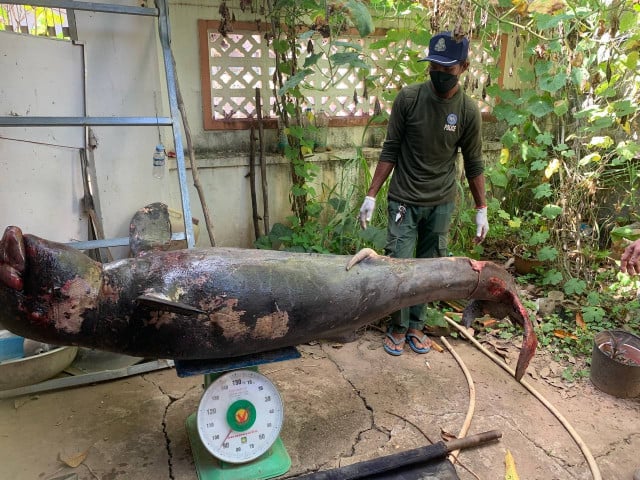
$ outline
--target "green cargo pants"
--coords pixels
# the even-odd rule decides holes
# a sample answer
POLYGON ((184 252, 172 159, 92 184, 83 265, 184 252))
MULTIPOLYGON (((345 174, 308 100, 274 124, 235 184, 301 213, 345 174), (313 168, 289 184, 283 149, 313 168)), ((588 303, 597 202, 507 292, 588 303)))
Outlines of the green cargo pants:
MULTIPOLYGON (((385 247, 385 255, 396 258, 428 258, 443 257, 448 255, 448 234, 455 204, 452 202, 434 206, 422 207, 409 205, 388 199, 388 214, 387 243, 385 247)), ((425 305, 420 304, 394 312, 391 316, 391 331, 395 333, 404 333, 410 328, 420 330, 424 327, 425 317, 424 313, 425 305)))

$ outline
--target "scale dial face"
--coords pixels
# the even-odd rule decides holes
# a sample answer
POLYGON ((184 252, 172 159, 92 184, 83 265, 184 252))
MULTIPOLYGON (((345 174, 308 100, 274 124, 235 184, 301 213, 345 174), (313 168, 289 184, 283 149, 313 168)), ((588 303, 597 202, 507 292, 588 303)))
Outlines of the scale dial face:
POLYGON ((216 458, 229 463, 244 463, 254 460, 266 452, 277 439, 283 423, 283 404, 277 389, 269 379, 255 371, 247 370, 235 370, 224 374, 209 385, 201 399, 197 413, 197 427, 199 436, 206 449, 216 458))

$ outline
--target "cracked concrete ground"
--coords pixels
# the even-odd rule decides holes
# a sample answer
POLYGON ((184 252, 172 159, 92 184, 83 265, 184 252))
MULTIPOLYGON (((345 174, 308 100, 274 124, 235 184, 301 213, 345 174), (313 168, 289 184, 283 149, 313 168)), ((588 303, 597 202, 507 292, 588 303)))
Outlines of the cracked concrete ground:
MULTIPOLYGON (((291 478, 304 473, 341 466, 426 445, 440 440, 443 431, 457 435, 467 414, 469 395, 466 379, 450 353, 413 354, 407 347, 402 357, 390 357, 381 349, 383 335, 377 331, 366 331, 355 342, 341 346, 325 343, 300 346, 302 358, 262 366, 259 370, 276 384, 285 405, 285 421, 280 435, 292 460, 292 468, 280 478, 291 478)), ((179 378, 172 368, 109 382, 0 401, 0 478, 9 480, 49 480, 75 472, 78 479, 125 480, 197 480, 197 476, 185 427, 185 419, 196 410, 202 393, 202 376, 179 378), (60 460, 80 464, 73 469, 60 460)), ((504 479, 504 460, 507 449, 512 453, 520 479, 560 480, 593 478, 583 455, 560 422, 535 398, 474 347, 462 341, 449 340, 469 369, 476 389, 476 404, 469 434, 498 429, 502 434, 501 440, 461 452, 456 470, 460 479, 504 479)), ((541 379, 527 375, 526 380, 564 415, 591 450, 604 480, 632 480, 634 471, 640 467, 640 399, 617 399, 595 389, 587 379, 569 389, 557 389, 541 379)), ((532 364, 531 371, 544 367, 545 357, 539 356, 532 364)))

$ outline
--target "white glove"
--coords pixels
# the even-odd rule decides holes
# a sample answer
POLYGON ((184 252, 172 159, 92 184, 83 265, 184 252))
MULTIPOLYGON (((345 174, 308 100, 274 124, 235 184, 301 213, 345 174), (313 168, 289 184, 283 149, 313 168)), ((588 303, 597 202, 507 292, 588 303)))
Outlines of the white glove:
POLYGON ((485 238, 489 230, 489 226, 487 216, 487 207, 482 207, 477 209, 475 221, 477 226, 476 238, 474 239, 475 243, 481 243, 485 238))
POLYGON ((376 200, 374 197, 366 196, 360 209, 359 216, 360 225, 363 229, 367 229, 367 224, 371 219, 375 208, 376 200))

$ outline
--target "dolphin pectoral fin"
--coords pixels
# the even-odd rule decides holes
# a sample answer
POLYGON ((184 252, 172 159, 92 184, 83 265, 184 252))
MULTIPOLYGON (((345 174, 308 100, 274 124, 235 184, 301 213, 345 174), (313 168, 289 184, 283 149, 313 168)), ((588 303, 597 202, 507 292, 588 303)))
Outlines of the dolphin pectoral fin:
POLYGON ((194 315, 207 313, 202 310, 183 303, 173 301, 161 294, 155 293, 148 293, 137 297, 136 301, 140 304, 154 310, 159 310, 186 315, 194 315))
POLYGON ((346 266, 347 271, 357 264, 369 258, 373 258, 379 256, 373 249, 369 248, 363 248, 353 256, 346 266))
POLYGON ((131 219, 129 234, 129 244, 131 252, 134 257, 138 256, 143 252, 168 250, 171 244, 171 237, 172 233, 168 206, 160 202, 156 202, 148 205, 138 210, 131 219))

